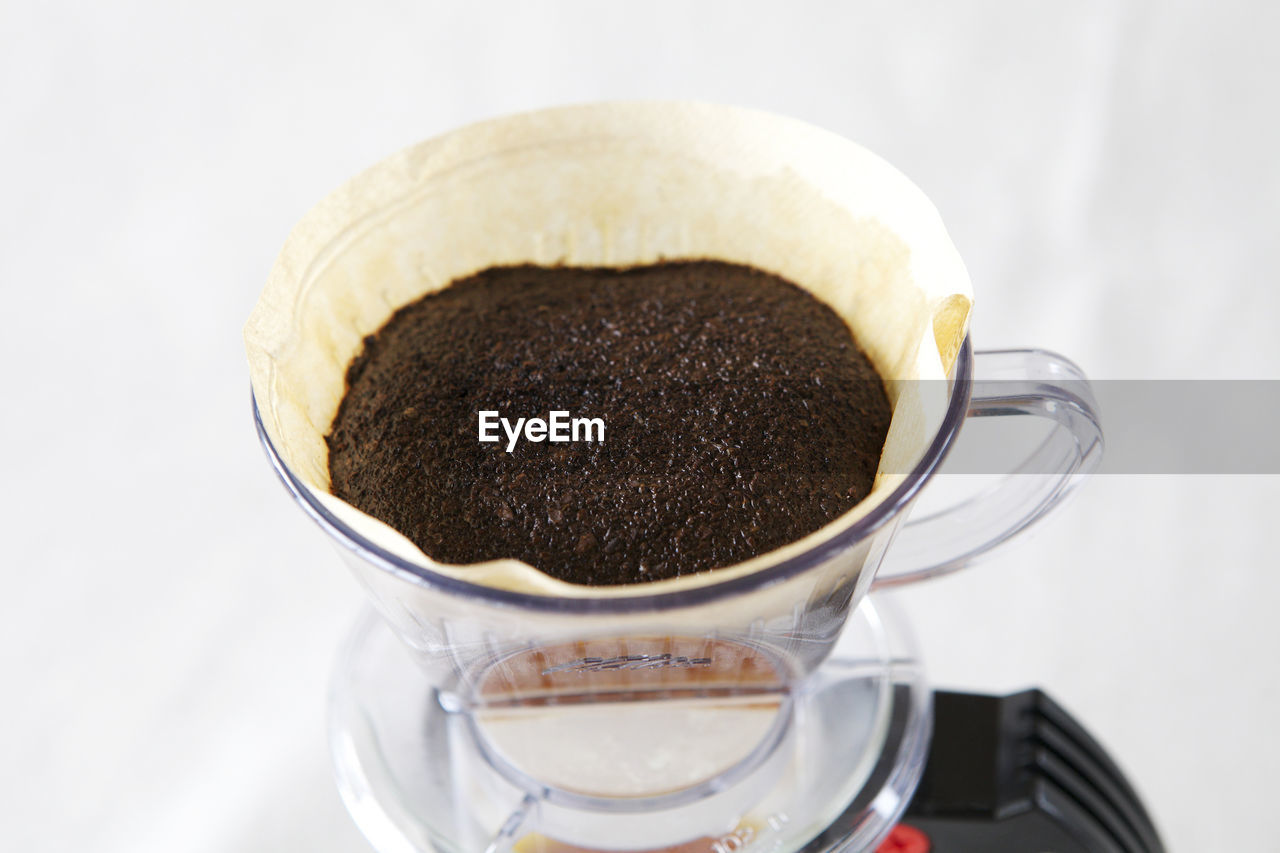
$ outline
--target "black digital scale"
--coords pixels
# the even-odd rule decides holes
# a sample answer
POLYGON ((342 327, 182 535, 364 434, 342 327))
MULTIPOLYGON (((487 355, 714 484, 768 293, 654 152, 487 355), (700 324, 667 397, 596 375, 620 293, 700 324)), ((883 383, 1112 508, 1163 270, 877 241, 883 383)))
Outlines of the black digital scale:
POLYGON ((1039 689, 1002 696, 936 691, 933 696, 934 730, 925 771, 903 819, 877 849, 877 853, 1040 853, 1162 853, 1165 848, 1141 801, 1115 762, 1088 732, 1060 706, 1039 689))

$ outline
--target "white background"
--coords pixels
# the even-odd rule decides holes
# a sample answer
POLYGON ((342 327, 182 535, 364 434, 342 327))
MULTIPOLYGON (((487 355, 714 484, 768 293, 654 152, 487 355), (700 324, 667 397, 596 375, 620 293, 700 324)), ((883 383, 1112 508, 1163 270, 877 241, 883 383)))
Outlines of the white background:
MULTIPOLYGON (((328 545, 277 484, 253 437, 240 327, 292 222, 342 180, 397 148, 472 119, 560 102, 621 97, 692 97, 788 112, 862 142, 910 174, 936 201, 970 269, 978 298, 972 333, 979 347, 1033 344, 1068 353, 1097 378, 1280 378, 1280 165, 1280 7, 1272 3, 900 3, 766 6, 752 3, 340 4, 260 2, 64 4, 6 2, 0 9, 0 359, 0 474, 5 574, 0 645, 8 697, 0 708, 0 848, 18 851, 365 851, 333 789, 322 725, 327 666, 362 597, 328 545)), ((1280 493, 1276 477, 1106 477, 1089 484, 1059 516, 980 568, 911 592, 905 600, 937 683, 970 688, 1045 687, 1087 723, 1132 774, 1174 851, 1280 849, 1275 839, 1280 573, 1274 554, 1280 493)))

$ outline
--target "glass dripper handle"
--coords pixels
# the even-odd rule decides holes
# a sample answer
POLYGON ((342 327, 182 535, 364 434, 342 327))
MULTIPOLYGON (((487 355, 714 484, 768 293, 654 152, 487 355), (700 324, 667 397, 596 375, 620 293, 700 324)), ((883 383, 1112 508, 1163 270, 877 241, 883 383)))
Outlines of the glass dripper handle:
MULTIPOLYGON (((1054 426, 1039 447, 986 491, 927 516, 908 519, 889 550, 884 571, 877 573, 873 588, 883 588, 931 578, 960 569, 999 546, 1058 506, 1101 461, 1103 439, 1099 416, 1090 384, 1080 368, 1064 357, 1041 349, 978 351, 974 356, 974 376, 967 418, 1036 416, 1050 420, 1054 426)), ((967 473, 997 473, 982 470, 982 459, 959 459, 967 473)))

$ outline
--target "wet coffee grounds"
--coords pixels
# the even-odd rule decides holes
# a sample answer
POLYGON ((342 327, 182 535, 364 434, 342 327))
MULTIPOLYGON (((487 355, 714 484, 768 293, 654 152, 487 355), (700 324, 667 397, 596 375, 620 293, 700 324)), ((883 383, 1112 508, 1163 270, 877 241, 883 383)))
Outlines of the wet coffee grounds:
POLYGON ((811 534, 859 502, 872 486, 891 415, 882 383, 840 316, 804 290, 777 276, 750 267, 715 261, 686 261, 621 269, 518 266, 489 268, 399 309, 347 369, 347 389, 327 438, 333 494, 397 529, 437 561, 459 564, 514 557, 564 581, 591 585, 625 584, 676 577, 738 563, 811 534), (519 441, 512 450, 502 428, 497 442, 480 442, 478 412, 496 411, 513 425, 519 418, 548 418, 553 409, 605 422, 604 441, 519 441))

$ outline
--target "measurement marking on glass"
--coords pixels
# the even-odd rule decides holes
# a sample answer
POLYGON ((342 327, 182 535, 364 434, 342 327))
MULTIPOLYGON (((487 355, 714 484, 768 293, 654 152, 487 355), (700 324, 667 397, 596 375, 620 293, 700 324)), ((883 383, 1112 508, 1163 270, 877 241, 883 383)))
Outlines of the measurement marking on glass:
POLYGON ((658 655, 625 655, 608 658, 585 657, 544 669, 541 674, 546 675, 569 671, 584 672, 615 670, 635 670, 669 668, 710 667, 712 658, 692 658, 665 653, 658 655))
POLYGON ((749 847, 758 851, 777 849, 782 839, 775 837, 789 821, 789 816, 784 812, 779 811, 765 819, 765 826, 758 830, 754 825, 744 823, 732 832, 722 836, 712 842, 709 846, 711 853, 740 853, 749 847), (767 847, 755 846, 754 842, 765 842, 770 840, 774 843, 767 847))

